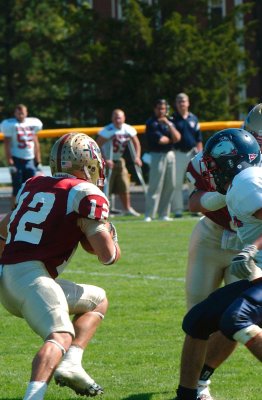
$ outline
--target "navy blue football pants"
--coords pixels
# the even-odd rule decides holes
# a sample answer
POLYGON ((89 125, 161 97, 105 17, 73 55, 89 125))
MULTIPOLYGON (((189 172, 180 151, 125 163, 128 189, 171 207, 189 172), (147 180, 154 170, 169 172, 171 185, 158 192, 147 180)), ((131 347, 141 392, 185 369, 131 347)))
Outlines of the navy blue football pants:
POLYGON ((262 280, 258 280, 252 283, 247 280, 243 280, 226 285, 211 294, 203 301, 196 305, 188 312, 184 318, 182 327, 185 332, 192 337, 198 339, 207 340, 209 335, 219 330, 229 339, 233 340, 233 335, 240 330, 254 324, 262 327, 262 280))

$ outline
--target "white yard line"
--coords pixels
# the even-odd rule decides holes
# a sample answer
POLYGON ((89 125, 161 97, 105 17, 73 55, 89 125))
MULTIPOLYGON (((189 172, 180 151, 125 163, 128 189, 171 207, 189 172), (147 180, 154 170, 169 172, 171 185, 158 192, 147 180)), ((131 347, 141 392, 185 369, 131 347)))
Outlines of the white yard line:
POLYGON ((185 278, 162 277, 161 276, 151 275, 142 275, 122 274, 112 273, 94 272, 90 272, 79 270, 74 270, 66 269, 66 271, 64 272, 82 275, 100 276, 109 277, 114 277, 132 279, 154 280, 165 281, 173 281, 184 282, 185 278))

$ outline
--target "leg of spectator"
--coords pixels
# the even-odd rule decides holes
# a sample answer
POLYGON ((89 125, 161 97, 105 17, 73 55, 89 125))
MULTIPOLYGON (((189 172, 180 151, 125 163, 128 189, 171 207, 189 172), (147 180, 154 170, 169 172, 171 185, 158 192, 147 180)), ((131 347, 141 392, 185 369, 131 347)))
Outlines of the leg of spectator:
POLYGON ((159 217, 162 218, 167 216, 168 217, 170 210, 170 204, 173 194, 175 186, 175 152, 171 151, 167 153, 166 158, 166 172, 164 177, 163 186, 161 193, 160 198, 158 209, 159 217))
POLYGON ((164 176, 165 170, 165 154, 161 153, 151 153, 152 158, 150 167, 149 180, 148 191, 146 197, 145 212, 145 216, 148 217, 155 218, 158 207, 160 195, 162 190, 164 176))

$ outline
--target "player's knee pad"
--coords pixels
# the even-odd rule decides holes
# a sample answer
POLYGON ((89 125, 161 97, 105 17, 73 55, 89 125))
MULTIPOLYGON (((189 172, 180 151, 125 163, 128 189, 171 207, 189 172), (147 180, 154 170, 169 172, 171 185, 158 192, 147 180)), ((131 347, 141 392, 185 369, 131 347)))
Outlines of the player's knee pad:
POLYGON ((105 290, 99 287, 91 285, 87 285, 83 284, 84 285, 80 285, 82 290, 81 296, 75 305, 74 313, 82 313, 90 311, 92 311, 100 304, 106 299, 106 294, 105 290))
POLYGON ((102 321, 105 317, 104 314, 100 313, 102 312, 95 311, 91 311, 91 313, 96 314, 102 321))
POLYGON ((224 313, 221 319, 219 328, 226 337, 232 340, 236 340, 244 344, 245 344, 260 331, 259 325, 261 325, 262 319, 262 307, 254 302, 249 298, 241 297, 234 301, 228 309, 224 313))
POLYGON ((57 341, 53 339, 47 339, 46 342, 50 342, 52 343, 61 350, 63 357, 66 353, 66 349, 57 341))

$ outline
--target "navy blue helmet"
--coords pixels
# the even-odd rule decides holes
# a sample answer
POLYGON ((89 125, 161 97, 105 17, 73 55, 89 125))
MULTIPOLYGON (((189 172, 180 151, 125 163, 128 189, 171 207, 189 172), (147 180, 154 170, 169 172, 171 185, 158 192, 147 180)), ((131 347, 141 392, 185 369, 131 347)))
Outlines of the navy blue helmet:
POLYGON ((233 180, 234 176, 241 172, 245 168, 257 165, 260 165, 260 148, 254 136, 250 133, 243 129, 238 129, 232 128, 219 131, 209 138, 204 147, 203 156, 203 162, 205 166, 205 171, 202 172, 203 176, 208 180, 212 187, 212 176, 216 185, 216 190, 222 194, 226 193, 225 185, 233 180))

